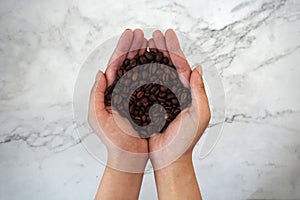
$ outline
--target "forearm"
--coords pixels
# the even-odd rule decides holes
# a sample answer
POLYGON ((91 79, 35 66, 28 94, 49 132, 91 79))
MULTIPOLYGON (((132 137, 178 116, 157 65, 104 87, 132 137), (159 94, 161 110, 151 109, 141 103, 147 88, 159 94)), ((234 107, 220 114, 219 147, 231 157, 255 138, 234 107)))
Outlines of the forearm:
POLYGON ((162 169, 155 171, 155 177, 158 194, 159 199, 163 200, 168 199, 176 200, 177 199, 185 199, 190 200, 188 199, 195 200, 202 199, 196 178, 193 166, 191 153, 182 157, 170 165, 162 169))
POLYGON ((118 200, 121 199, 138 199, 139 194, 141 185, 143 178, 143 173, 129 173, 116 170, 109 167, 106 167, 99 187, 96 195, 95 200, 106 200, 114 199, 118 200))

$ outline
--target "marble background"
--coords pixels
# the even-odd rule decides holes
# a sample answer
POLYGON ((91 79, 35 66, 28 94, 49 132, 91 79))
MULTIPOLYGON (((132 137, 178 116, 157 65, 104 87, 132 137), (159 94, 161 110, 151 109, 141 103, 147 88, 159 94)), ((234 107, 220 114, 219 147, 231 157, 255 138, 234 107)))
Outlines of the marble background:
MULTIPOLYGON (((300 199, 300 99, 299 87, 300 83, 300 1, 296 0, 236 0, 226 1, 222 0, 210 1, 199 0, 183 1, 152 0, 136 1, 125 0, 116 2, 105 0, 66 1, 54 0, 42 1, 34 0, 0 0, 0 7, 0 98, 0 200, 27 199, 63 199, 93 199, 97 187, 103 171, 103 166, 93 159, 84 148, 76 135, 73 120, 72 100, 75 82, 82 64, 95 47, 115 34, 120 33, 126 28, 137 28, 158 27, 164 29, 173 28, 193 41, 194 45, 184 49, 186 54, 192 55, 201 48, 208 54, 219 71, 224 86, 226 98, 226 115, 222 137, 210 155, 202 160, 195 153, 194 162, 198 179, 204 199, 212 200, 227 199, 300 199)), ((145 174, 140 199, 156 199, 156 191, 152 174, 145 174)))

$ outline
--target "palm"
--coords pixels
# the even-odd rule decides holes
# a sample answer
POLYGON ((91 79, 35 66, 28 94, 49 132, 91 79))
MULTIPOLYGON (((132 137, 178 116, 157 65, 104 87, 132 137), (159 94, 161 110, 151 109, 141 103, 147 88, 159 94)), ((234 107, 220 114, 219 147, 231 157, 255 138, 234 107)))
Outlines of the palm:
MULTIPOLYGON (((189 146, 186 146, 187 150, 191 147, 195 145, 195 144, 199 139, 204 131, 206 127, 208 122, 206 118, 202 122, 201 118, 204 119, 205 115, 209 115, 209 111, 210 110, 206 109, 206 113, 202 113, 202 114, 198 112, 199 108, 196 108, 196 105, 191 105, 191 106, 181 112, 162 134, 158 134, 150 138, 150 142, 149 143, 151 152, 152 151, 156 151, 161 149, 172 142, 178 133, 179 134, 185 134, 185 138, 184 138, 188 143, 189 141, 189 146)), ((177 148, 179 148, 177 143, 176 149, 177 148)))
POLYGON ((105 135, 109 141, 121 149, 127 151, 137 153, 146 153, 148 150, 148 144, 146 140, 138 138, 137 134, 127 120, 121 117, 116 113, 112 114, 110 110, 108 110, 109 113, 107 117, 107 120, 103 123, 102 128, 102 132, 105 133, 110 133, 105 135))

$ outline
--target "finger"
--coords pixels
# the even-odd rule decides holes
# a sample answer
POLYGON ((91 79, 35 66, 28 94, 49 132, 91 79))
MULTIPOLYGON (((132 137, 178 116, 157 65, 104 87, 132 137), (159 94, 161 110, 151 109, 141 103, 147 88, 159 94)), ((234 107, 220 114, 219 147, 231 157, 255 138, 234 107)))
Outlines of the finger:
POLYGON ((134 29, 133 36, 133 40, 127 56, 128 59, 132 59, 135 55, 137 55, 138 52, 141 48, 143 44, 144 40, 144 34, 142 30, 140 29, 136 29, 135 31, 134 29))
POLYGON ((166 43, 167 49, 168 51, 172 62, 176 68, 179 74, 181 74, 185 79, 189 80, 191 72, 190 66, 189 65, 180 47, 178 39, 175 33, 172 29, 168 29, 165 34, 166 43))
POLYGON ((93 86, 90 97, 89 108, 90 113, 94 114, 97 120, 100 124, 104 122, 107 118, 108 113, 106 109, 105 108, 104 95, 106 88, 107 85, 105 76, 102 71, 99 71, 96 77, 96 80, 93 86))
POLYGON ((169 55, 167 51, 166 41, 164 36, 162 32, 158 30, 154 31, 152 35, 153 37, 153 38, 156 48, 163 52, 163 55, 167 57, 169 57, 169 55))
POLYGON ((105 72, 107 79, 107 84, 110 85, 112 84, 114 80, 115 80, 116 72, 120 66, 121 66, 127 55, 128 50, 129 51, 133 38, 133 34, 132 30, 128 29, 126 29, 121 36, 115 49, 109 61, 108 66, 105 72))
POLYGON ((191 110, 197 110, 199 115, 202 120, 206 122, 208 120, 204 120, 210 118, 210 112, 208 103, 208 99, 206 93, 204 83, 202 77, 202 70, 201 66, 198 66, 198 67, 194 69, 191 75, 190 82, 191 91, 192 95, 192 105, 193 109, 191 110))
POLYGON ((139 55, 143 55, 145 52, 147 48, 148 44, 147 38, 146 40, 145 37, 143 43, 139 52, 139 55))
POLYGON ((151 50, 152 49, 156 49, 156 48, 153 38, 151 38, 150 40, 149 38, 148 45, 149 49, 151 50))

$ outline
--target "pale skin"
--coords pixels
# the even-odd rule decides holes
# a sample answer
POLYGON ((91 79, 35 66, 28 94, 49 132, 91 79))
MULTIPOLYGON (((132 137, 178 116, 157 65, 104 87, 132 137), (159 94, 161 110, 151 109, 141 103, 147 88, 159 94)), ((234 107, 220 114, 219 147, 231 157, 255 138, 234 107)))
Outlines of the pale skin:
POLYGON ((138 29, 134 30, 126 29, 120 38, 116 48, 112 55, 105 73, 99 72, 96 77, 96 80, 91 93, 89 113, 89 123, 95 132, 105 144, 108 150, 108 163, 96 194, 95 199, 138 199, 143 176, 143 171, 149 157, 153 165, 156 184, 159 199, 202 199, 199 187, 197 181, 192 161, 192 154, 194 147, 206 128, 210 119, 210 111, 203 81, 201 67, 197 67, 192 71, 187 61, 184 56, 175 33, 172 29, 167 30, 165 34, 158 30, 154 32, 151 39, 147 41, 144 37, 142 30, 138 29), (170 124, 163 134, 158 134, 147 140, 135 137, 136 133, 125 119, 121 126, 126 126, 126 133, 117 126, 112 115, 114 111, 104 106, 104 93, 107 86, 111 85, 116 75, 117 70, 127 56, 130 60, 134 55, 143 53, 147 47, 160 49, 167 56, 171 59, 183 82, 191 88, 192 98, 192 104, 178 115, 176 119, 170 124), (184 151, 177 155, 164 150, 175 146, 178 148, 182 144, 184 151), (122 171, 116 169, 121 165, 126 165, 125 169, 134 169, 137 173, 122 171), (184 142, 176 140, 176 136, 185 134, 184 142), (136 156, 125 157, 121 150, 132 153, 136 156), (169 160, 173 163, 166 165, 159 160, 169 160), (188 126, 180 126, 181 119, 188 126))

